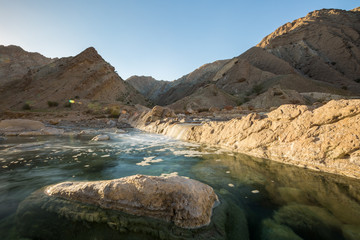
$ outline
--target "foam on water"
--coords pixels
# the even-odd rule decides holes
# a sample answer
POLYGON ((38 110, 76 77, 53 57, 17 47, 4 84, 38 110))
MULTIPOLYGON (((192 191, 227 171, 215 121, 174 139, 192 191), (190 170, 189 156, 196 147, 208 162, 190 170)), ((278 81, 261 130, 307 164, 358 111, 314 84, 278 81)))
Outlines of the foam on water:
MULTIPOLYGON (((251 239, 263 239, 263 220, 269 220, 274 221, 280 217, 278 212, 287 214, 282 221, 300 218, 299 214, 292 216, 292 211, 308 210, 305 205, 314 205, 342 223, 341 228, 351 225, 360 228, 360 210, 358 193, 360 188, 358 182, 345 178, 330 176, 320 173, 280 164, 261 159, 252 158, 225 150, 178 141, 165 136, 131 131, 119 134, 111 133, 111 140, 102 142, 90 142, 91 136, 77 136, 24 138, 10 137, 0 144, 0 218, 7 223, 0 226, 0 238, 9 232, 12 225, 11 218, 7 218, 16 212, 18 204, 34 191, 50 184, 67 181, 87 181, 113 179, 138 174, 142 174, 167 177, 174 176, 183 176, 198 180, 212 186, 222 201, 230 200, 244 211, 252 232, 251 239)), ((319 225, 311 225, 324 220, 308 221, 304 219, 299 219, 310 226, 310 230, 295 230, 304 239, 311 239, 306 233, 320 229, 319 225)), ((335 228, 333 236, 324 239, 343 239, 341 230, 335 228)), ((182 132, 184 128, 173 129, 172 134, 179 136, 187 133, 182 132)), ((235 228, 240 227, 234 223, 229 222, 229 228, 235 228)), ((290 226, 285 224, 276 223, 279 226, 290 226)), ((265 239, 277 239, 266 236, 265 239)), ((319 234, 326 232, 322 229, 319 234)))

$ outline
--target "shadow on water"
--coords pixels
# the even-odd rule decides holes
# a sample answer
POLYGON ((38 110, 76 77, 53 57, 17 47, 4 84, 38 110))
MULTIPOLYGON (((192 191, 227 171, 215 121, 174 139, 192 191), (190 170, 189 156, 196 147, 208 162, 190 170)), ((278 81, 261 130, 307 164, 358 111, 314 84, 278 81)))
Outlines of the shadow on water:
POLYGON ((263 159, 256 158, 241 154, 225 153, 204 155, 202 160, 192 167, 192 172, 196 178, 210 185, 226 199, 229 199, 243 208, 247 216, 249 231, 251 239, 360 239, 360 184, 359 180, 318 172, 263 159))
POLYGON ((10 138, 0 144, 0 239, 21 239, 25 237, 36 239, 206 239, 252 239, 256 240, 301 239, 342 239, 349 240, 360 239, 360 184, 359 180, 309 170, 212 148, 177 141, 161 136, 134 131, 126 134, 111 135, 112 140, 100 143, 90 142, 91 136, 67 137, 10 138), (221 200, 221 204, 215 208, 211 226, 198 230, 181 230, 168 223, 142 217, 134 217, 114 211, 100 209, 96 207, 47 198, 38 190, 47 185, 64 181, 73 181, 113 179, 136 174, 158 175, 175 173, 205 182, 213 187, 221 200))

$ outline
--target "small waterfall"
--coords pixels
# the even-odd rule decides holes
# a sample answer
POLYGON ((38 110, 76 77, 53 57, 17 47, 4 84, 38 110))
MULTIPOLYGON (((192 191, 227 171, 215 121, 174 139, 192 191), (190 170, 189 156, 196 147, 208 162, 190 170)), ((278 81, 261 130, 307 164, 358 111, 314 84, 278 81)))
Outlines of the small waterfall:
POLYGON ((188 130, 193 126, 189 124, 175 124, 169 126, 165 129, 164 134, 173 138, 180 140, 187 140, 187 136, 188 130))

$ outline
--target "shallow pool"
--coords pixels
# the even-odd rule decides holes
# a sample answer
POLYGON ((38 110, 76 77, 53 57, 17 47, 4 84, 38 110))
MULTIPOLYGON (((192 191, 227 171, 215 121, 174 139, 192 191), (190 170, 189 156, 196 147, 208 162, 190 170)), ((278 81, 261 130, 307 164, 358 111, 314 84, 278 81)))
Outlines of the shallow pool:
MULTIPOLYGON (((174 140, 161 135, 150 134, 131 129, 127 132, 120 134, 110 133, 111 141, 91 142, 92 135, 52 137, 9 137, 5 140, 0 141, 0 239, 20 239, 17 229, 16 211, 20 203, 33 192, 47 185, 64 181, 98 180, 111 179, 137 174, 155 175, 157 176, 170 174, 190 177, 211 185, 223 201, 228 201, 241 208, 246 218, 246 222, 242 223, 248 232, 248 236, 236 236, 233 230, 239 227, 235 220, 233 226, 227 224, 227 239, 360 239, 360 181, 352 179, 281 164, 268 160, 255 158, 210 147, 174 140)), ((109 239, 109 235, 101 235, 92 239, 109 239)), ((136 239, 140 236, 129 234, 129 239, 136 239)), ((58 239, 54 234, 53 239, 58 239)))

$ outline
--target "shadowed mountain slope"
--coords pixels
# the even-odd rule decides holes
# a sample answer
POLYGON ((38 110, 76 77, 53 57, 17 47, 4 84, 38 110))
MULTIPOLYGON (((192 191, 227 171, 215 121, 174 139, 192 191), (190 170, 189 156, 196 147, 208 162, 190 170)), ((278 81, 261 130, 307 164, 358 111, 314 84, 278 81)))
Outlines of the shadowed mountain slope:
POLYGON ((94 48, 90 47, 74 57, 68 57, 55 60, 48 64, 29 69, 25 75, 2 86, 0 90, 0 101, 3 108, 11 109, 20 107, 26 102, 36 107, 46 107, 48 101, 53 101, 61 103, 69 100, 75 98, 106 101, 118 101, 125 104, 136 103, 146 104, 145 98, 130 85, 121 79, 114 70, 114 68, 101 57, 94 48))

